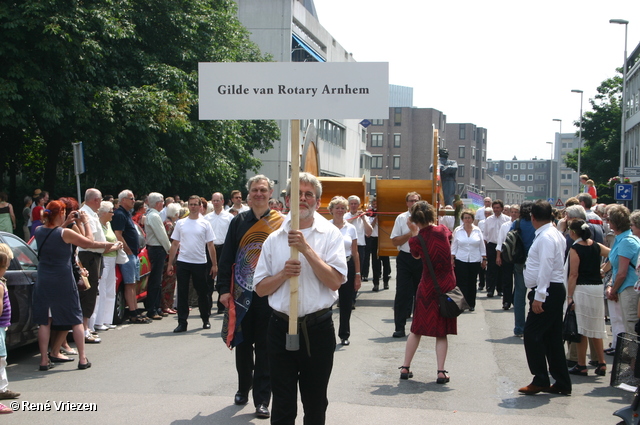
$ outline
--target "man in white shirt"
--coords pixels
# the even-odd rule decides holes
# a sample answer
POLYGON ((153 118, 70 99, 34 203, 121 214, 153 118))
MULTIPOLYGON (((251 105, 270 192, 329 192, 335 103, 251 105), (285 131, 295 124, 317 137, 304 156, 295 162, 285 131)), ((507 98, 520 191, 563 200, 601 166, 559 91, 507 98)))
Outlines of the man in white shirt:
MULTIPOLYGON (((368 281, 368 267, 365 271, 364 264, 366 255, 366 237, 371 236, 372 228, 365 214, 359 210, 361 203, 360 197, 353 195, 348 197, 349 207, 349 211, 344 216, 344 220, 353 225, 356 229, 358 238, 357 242, 360 261, 360 269, 363 273, 361 277, 363 282, 368 281)), ((354 305, 355 303, 355 297, 358 291, 354 291, 354 305)))
POLYGON ((240 190, 233 190, 231 193, 231 200, 233 203, 228 212, 234 215, 234 216, 242 212, 247 211, 251 208, 247 205, 243 204, 242 199, 242 194, 240 190))
MULTIPOLYGON (((264 242, 254 277, 256 293, 261 296, 268 295, 268 301, 273 310, 269 325, 267 339, 270 371, 273 394, 272 423, 294 424, 297 413, 297 389, 299 385, 304 411, 304 423, 325 424, 327 404, 327 388, 332 368, 336 344, 334 327, 331 317, 331 307, 338 297, 337 291, 347 278, 347 265, 342 236, 339 229, 315 212, 320 204, 322 186, 315 176, 308 173, 300 173, 300 196, 299 231, 291 230, 289 219, 264 242), (286 351, 290 294, 289 279, 298 275, 298 326, 301 330, 299 351, 286 351), (299 260, 291 260, 289 247, 296 247, 300 254, 299 260)), ((291 189, 290 182, 287 187, 286 201, 289 205, 291 189)))
MULTIPOLYGON (((88 249, 78 248, 78 258, 84 267, 89 273, 88 279, 91 286, 89 289, 79 292, 80 301, 83 315, 83 321, 85 332, 85 341, 89 343, 98 343, 102 340, 97 337, 92 337, 90 333, 89 321, 96 308, 98 285, 102 270, 102 255, 105 249, 88 249)), ((85 202, 83 206, 79 211, 86 214, 89 218, 88 222, 90 229, 85 229, 85 232, 89 230, 95 242, 106 242, 106 238, 97 214, 99 208, 102 201, 102 194, 98 189, 90 188, 85 191, 85 202)))
POLYGON ((375 292, 379 291, 380 278, 382 277, 383 283, 383 289, 389 289, 389 283, 391 271, 390 260, 388 256, 378 256, 378 245, 379 241, 378 226, 377 203, 377 199, 373 198, 371 201, 371 215, 369 218, 369 222, 372 228, 370 243, 371 260, 373 275, 373 291, 375 292))
POLYGON ((407 318, 411 316, 412 310, 413 302, 422 273, 422 260, 414 258, 411 254, 408 242, 412 235, 412 230, 418 229, 416 225, 410 221, 410 208, 422 198, 417 192, 409 192, 405 198, 408 211, 401 214, 396 218, 392 232, 390 236, 393 245, 397 247, 399 251, 396 261, 397 274, 396 277, 396 293, 394 303, 394 320, 395 330, 393 334, 393 338, 401 338, 406 336, 405 327, 407 318))
POLYGON ((487 297, 490 298, 494 296, 494 291, 497 290, 498 296, 502 296, 501 268, 496 261, 496 248, 498 240, 500 228, 504 223, 510 221, 510 217, 502 214, 504 207, 503 202, 499 199, 492 202, 493 215, 489 217, 485 220, 483 232, 484 237, 487 244, 486 248, 488 261, 487 268, 486 277, 487 297))
POLYGON ((153 192, 148 195, 147 199, 150 207, 147 214, 145 226, 146 238, 146 243, 151 269, 148 280, 147 287, 147 297, 145 300, 145 305, 147 312, 147 317, 156 320, 162 319, 163 315, 168 315, 167 313, 163 313, 160 307, 160 297, 162 282, 162 278, 166 257, 171 247, 171 242, 169 239, 159 212, 161 211, 164 205, 164 198, 161 193, 153 192))
POLYGON ((480 208, 476 211, 474 223, 477 226, 480 221, 485 220, 484 209, 486 208, 490 208, 492 204, 492 199, 489 197, 485 197, 483 201, 485 206, 480 208))
MULTIPOLYGON (((211 200, 214 210, 203 217, 208 220, 211 225, 215 235, 214 242, 217 258, 217 263, 219 264, 221 254, 230 223, 234 216, 228 212, 224 210, 224 198, 221 192, 217 192, 212 194, 211 200)), ((215 289, 215 280, 208 274, 207 282, 210 294, 211 298, 215 289)), ((220 314, 224 313, 224 305, 219 301, 220 295, 218 293, 217 309, 217 313, 220 314)), ((211 260, 208 256, 207 260, 207 264, 212 264, 211 260)))
POLYGON ((566 296, 566 290, 564 284, 564 262, 565 240, 561 233, 552 225, 552 207, 547 201, 537 200, 532 207, 531 219, 536 235, 528 254, 524 275, 525 285, 529 290, 530 310, 527 317, 524 332, 524 343, 529 369, 534 376, 530 385, 519 389, 520 393, 531 395, 542 391, 558 394, 571 395, 571 381, 566 363, 562 337, 563 307, 566 296), (550 385, 549 372, 555 380, 554 384, 550 385))
MULTIPOLYGON (((484 226, 486 219, 492 215, 494 210, 490 207, 480 208, 484 214, 483 218, 477 223, 477 225, 483 234, 484 239, 484 226)), ((483 290, 486 285, 486 263, 485 267, 480 269, 478 276, 479 276, 478 289, 483 290)), ((486 250, 486 240, 485 242, 485 252, 486 250)), ((477 212, 476 215, 477 218, 477 212)))
POLYGON ((217 275, 217 260, 208 270, 205 251, 207 249, 212 260, 216 257, 215 248, 213 244, 214 236, 212 228, 208 221, 201 217, 201 197, 192 194, 188 200, 189 216, 176 222, 171 238, 172 242, 170 250, 167 272, 170 275, 174 273, 174 260, 179 249, 178 259, 176 265, 177 288, 178 326, 174 329, 174 333, 186 332, 188 323, 189 309, 188 301, 189 281, 191 280, 198 295, 198 306, 204 329, 211 329, 209 320, 211 308, 206 281, 208 273, 214 277, 217 275))
POLYGON ((509 207, 511 220, 506 222, 501 226, 499 234, 498 242, 496 246, 496 262, 501 269, 501 276, 503 299, 503 309, 508 311, 513 303, 514 266, 514 264, 503 260, 501 255, 502 249, 502 245, 506 239, 507 234, 511 229, 514 221, 519 218, 519 214, 520 208, 518 204, 511 205, 513 206, 505 206, 505 210, 509 207))

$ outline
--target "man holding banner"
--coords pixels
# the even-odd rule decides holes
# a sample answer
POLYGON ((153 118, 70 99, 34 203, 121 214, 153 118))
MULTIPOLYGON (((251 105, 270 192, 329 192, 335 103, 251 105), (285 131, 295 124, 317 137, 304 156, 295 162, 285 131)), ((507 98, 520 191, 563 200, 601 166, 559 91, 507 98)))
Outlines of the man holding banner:
POLYGON ((219 266, 218 285, 220 296, 220 302, 226 307, 221 336, 228 347, 235 348, 236 368, 238 375, 238 390, 234 399, 234 404, 243 405, 248 403, 248 393, 253 387, 253 397, 257 418, 270 418, 268 407, 271 397, 271 386, 267 355, 267 326, 271 312, 267 299, 254 293, 254 273, 261 251, 263 243, 272 232, 280 228, 284 218, 277 211, 269 209, 268 202, 273 192, 273 182, 264 175, 256 175, 246 183, 252 208, 240 213, 231 221, 224 244, 219 266))
MULTIPOLYGON (((299 384, 304 410, 304 424, 325 424, 328 403, 327 388, 332 369, 336 344, 331 307, 338 297, 338 289, 346 281, 347 273, 346 255, 340 231, 315 211, 320 205, 322 186, 316 177, 308 173, 300 173, 299 230, 291 230, 290 214, 281 228, 270 235, 264 243, 254 278, 256 283, 255 290, 259 296, 268 296, 269 303, 273 310, 268 329, 267 339, 271 380, 273 392, 272 424, 294 424, 297 413, 297 388, 299 384), (286 347, 290 305, 290 278, 298 276, 299 285, 298 304, 298 327, 302 335, 299 350, 290 352, 286 347), (299 260, 291 260, 288 247, 296 248, 300 254, 299 260)), ((291 186, 291 181, 287 187, 286 203, 290 204, 291 186)))

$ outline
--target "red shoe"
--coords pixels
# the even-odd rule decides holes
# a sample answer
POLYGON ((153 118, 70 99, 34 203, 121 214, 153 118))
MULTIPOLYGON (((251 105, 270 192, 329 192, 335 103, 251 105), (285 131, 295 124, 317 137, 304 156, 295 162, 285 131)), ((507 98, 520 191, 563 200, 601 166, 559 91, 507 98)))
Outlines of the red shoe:
POLYGON ((177 311, 171 308, 167 308, 169 309, 164 309, 163 312, 169 314, 177 314, 177 311))
POLYGON ((530 385, 520 388, 518 391, 523 394, 528 395, 533 395, 542 392, 548 392, 552 388, 550 387, 545 387, 537 386, 532 384, 528 384, 530 385))

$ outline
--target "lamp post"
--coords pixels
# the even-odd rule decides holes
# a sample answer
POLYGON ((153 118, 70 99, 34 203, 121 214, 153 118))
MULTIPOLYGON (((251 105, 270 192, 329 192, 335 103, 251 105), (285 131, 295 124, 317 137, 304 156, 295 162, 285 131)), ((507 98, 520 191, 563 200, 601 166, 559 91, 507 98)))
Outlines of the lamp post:
POLYGON ((625 148, 624 144, 625 140, 626 120, 626 79, 627 57, 627 37, 628 21, 621 19, 610 19, 609 23, 625 25, 625 39, 624 52, 623 73, 622 96, 622 112, 621 123, 620 160, 619 173, 620 177, 624 177, 624 160, 625 148))
POLYGON ((545 143, 550 145, 550 154, 551 152, 549 163, 549 173, 550 177, 549 182, 549 198, 553 198, 553 142, 547 142, 545 143))
POLYGON ((580 191, 580 186, 581 164, 581 152, 582 138, 583 116, 583 91, 574 89, 570 91, 573 93, 580 93, 581 102, 580 111, 579 141, 578 152, 577 179, 577 183, 578 189, 576 192, 576 196, 580 191))
POLYGON ((558 147, 557 172, 557 184, 558 188, 557 193, 557 197, 560 198, 561 190, 560 167, 560 160, 562 156, 561 154, 562 150, 562 120, 560 119, 552 119, 552 121, 560 122, 559 123, 560 127, 559 132, 559 140, 555 143, 558 143, 558 147))

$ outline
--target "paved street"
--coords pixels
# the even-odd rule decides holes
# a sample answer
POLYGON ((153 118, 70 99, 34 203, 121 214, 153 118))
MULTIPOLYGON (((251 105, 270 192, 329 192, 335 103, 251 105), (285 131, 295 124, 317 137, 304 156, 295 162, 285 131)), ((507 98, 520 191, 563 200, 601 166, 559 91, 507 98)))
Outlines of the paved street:
MULTIPOLYGON (((443 424, 447 423, 502 424, 614 424, 618 422, 611 412, 630 403, 631 394, 608 386, 609 378, 595 376, 591 367, 589 377, 573 377, 573 395, 569 397, 544 394, 523 397, 516 390, 530 382, 522 341, 512 336, 513 314, 502 310, 499 298, 488 299, 482 291, 475 313, 464 313, 458 320, 458 336, 451 337, 446 368, 450 371, 451 383, 437 386, 434 339, 424 338, 412 366, 415 377, 408 381, 400 381, 398 367, 402 364, 406 338, 396 340, 390 336, 394 330, 392 308, 396 282, 392 279, 391 290, 372 293, 371 282, 364 283, 352 319, 351 346, 336 351, 334 368, 329 388, 328 424, 358 423, 372 425, 401 422, 443 424)), ((84 371, 76 370, 77 362, 59 365, 48 372, 37 372, 38 356, 35 345, 10 354, 8 372, 11 389, 23 393, 18 402, 51 403, 51 411, 21 411, 2 417, 3 423, 92 424, 136 423, 157 424, 225 424, 269 423, 255 418, 252 403, 246 406, 233 405, 236 382, 233 353, 226 348, 220 338, 221 316, 214 316, 211 330, 203 330, 195 308, 186 334, 172 334, 177 321, 172 317, 147 325, 127 325, 102 333, 103 343, 87 347, 88 356, 94 367, 84 371), (96 412, 57 412, 53 402, 95 403, 96 412)), ((297 424, 302 424, 301 405, 297 424)))

